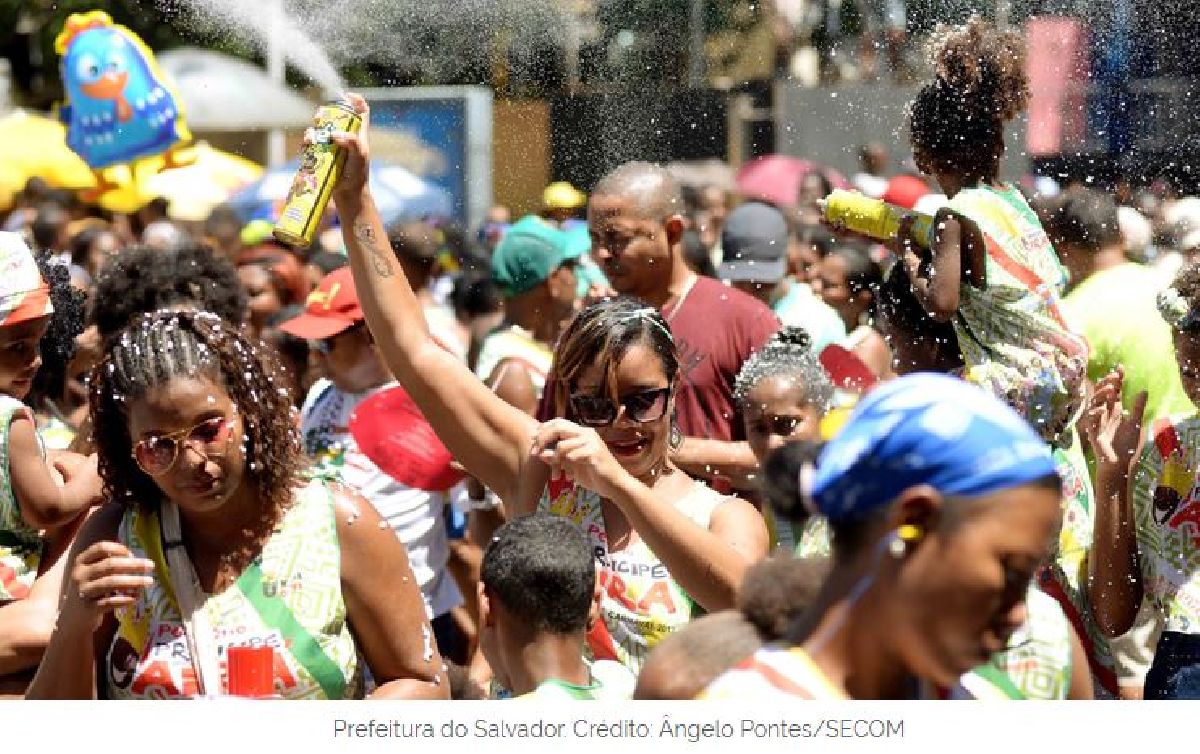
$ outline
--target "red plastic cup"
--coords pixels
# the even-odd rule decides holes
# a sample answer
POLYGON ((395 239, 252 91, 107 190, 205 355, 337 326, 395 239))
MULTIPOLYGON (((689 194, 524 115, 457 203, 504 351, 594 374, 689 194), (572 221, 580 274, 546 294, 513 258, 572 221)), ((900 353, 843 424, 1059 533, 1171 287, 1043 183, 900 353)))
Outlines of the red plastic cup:
POLYGON ((227 648, 228 695, 255 698, 270 697, 274 695, 273 667, 274 663, 274 650, 269 646, 237 646, 227 648))

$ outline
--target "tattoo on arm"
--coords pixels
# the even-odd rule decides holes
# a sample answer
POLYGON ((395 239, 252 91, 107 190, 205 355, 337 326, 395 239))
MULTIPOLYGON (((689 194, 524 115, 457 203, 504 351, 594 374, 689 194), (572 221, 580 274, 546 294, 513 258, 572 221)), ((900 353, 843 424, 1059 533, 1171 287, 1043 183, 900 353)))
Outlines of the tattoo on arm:
POLYGON ((375 230, 367 220, 356 224, 354 233, 355 237, 369 254, 373 271, 380 277, 384 278, 391 277, 394 273, 392 263, 388 256, 390 249, 385 250, 380 248, 375 230))

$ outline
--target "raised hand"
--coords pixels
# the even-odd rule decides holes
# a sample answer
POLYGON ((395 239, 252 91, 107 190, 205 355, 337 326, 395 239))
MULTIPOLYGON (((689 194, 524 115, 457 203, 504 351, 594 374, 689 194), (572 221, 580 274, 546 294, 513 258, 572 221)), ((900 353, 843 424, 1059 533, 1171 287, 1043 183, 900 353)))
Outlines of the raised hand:
POLYGON ((551 468, 551 479, 557 479, 566 476, 582 487, 592 490, 609 499, 616 497, 621 484, 630 478, 628 473, 616 460, 595 430, 579 426, 565 419, 555 419, 541 425, 535 435, 530 454, 551 468))
POLYGON ((1087 411, 1087 420, 1082 425, 1101 467, 1126 473, 1141 451, 1143 440, 1143 426, 1147 394, 1144 390, 1136 397, 1132 411, 1125 411, 1121 403, 1121 395, 1124 377, 1123 369, 1119 367, 1098 382, 1087 411))
MULTIPOLYGON (((365 99, 358 94, 348 93, 344 97, 362 120, 358 133, 336 132, 330 135, 332 142, 346 150, 346 160, 337 184, 333 187, 335 195, 346 196, 357 196, 367 187, 370 155, 369 141, 370 109, 365 99)), ((306 132, 306 144, 311 137, 306 132)))

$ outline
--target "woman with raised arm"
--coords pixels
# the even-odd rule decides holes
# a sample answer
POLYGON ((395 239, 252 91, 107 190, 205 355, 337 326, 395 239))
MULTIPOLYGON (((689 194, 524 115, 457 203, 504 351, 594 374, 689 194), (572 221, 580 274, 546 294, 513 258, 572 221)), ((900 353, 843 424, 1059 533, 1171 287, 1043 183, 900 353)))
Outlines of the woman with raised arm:
POLYGON ((617 659, 636 672, 649 649, 666 634, 687 622, 700 609, 711 611, 731 607, 744 570, 767 553, 767 533, 760 514, 745 501, 721 496, 674 467, 670 449, 680 438, 671 418, 680 365, 671 332, 658 311, 631 299, 616 299, 589 306, 578 315, 558 342, 551 379, 558 419, 542 424, 501 400, 429 336, 420 306, 391 251, 367 184, 369 111, 363 98, 350 94, 349 101, 364 118, 359 134, 334 134, 334 141, 349 151, 346 166, 334 191, 359 296, 369 325, 389 365, 443 441, 465 468, 501 497, 510 516, 541 507, 573 518, 588 534, 602 570, 602 617, 589 637, 589 647, 597 659, 617 659))

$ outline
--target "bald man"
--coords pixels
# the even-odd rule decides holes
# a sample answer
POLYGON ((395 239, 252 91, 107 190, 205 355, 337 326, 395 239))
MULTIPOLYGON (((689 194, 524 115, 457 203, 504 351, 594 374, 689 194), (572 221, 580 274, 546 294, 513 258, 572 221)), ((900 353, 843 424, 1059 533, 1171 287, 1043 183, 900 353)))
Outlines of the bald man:
POLYGON ((618 293, 635 296, 660 310, 672 330, 680 355, 681 377, 676 403, 679 426, 685 438, 674 459, 690 475, 711 479, 721 487, 751 490, 757 465, 747 443, 733 397, 733 382, 743 362, 779 328, 778 320, 765 304, 714 279, 697 275, 685 264, 682 238, 686 225, 678 183, 661 167, 642 162, 628 162, 599 181, 588 203, 588 220, 594 258, 618 293))

